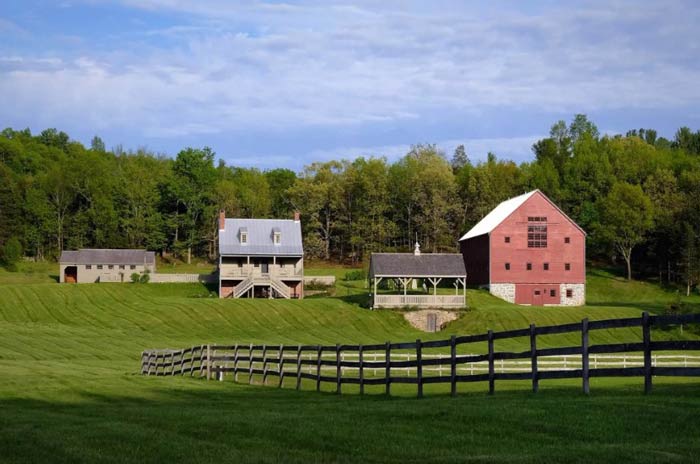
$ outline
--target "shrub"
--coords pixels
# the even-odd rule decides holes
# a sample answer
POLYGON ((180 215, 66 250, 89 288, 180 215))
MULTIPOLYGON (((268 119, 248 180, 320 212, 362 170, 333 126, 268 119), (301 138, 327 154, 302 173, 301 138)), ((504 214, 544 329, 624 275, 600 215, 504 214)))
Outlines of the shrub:
POLYGON ((140 283, 142 283, 144 284, 149 282, 150 280, 150 274, 148 270, 145 273, 140 276, 140 283))
POLYGON ((138 273, 132 273, 131 276, 131 282, 134 283, 139 283, 141 278, 140 274, 138 273))
POLYGON ((13 272, 17 270, 17 264, 21 259, 23 252, 22 246, 20 242, 16 237, 11 237, 0 250, 0 259, 2 263, 8 270, 13 272))
POLYGON ((357 269, 346 272, 343 279, 345 281, 353 281, 366 280, 367 276, 367 272, 363 269, 357 269))

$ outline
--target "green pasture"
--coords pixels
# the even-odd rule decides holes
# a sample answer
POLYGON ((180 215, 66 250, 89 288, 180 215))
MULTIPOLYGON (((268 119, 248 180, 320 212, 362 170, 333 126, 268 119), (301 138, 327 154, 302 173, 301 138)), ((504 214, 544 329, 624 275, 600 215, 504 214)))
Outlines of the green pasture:
MULTIPOLYGON (((303 390, 244 385, 191 378, 145 377, 138 375, 140 352, 148 348, 178 348, 204 343, 324 344, 424 340, 522 327, 618 317, 638 317, 643 310, 658 314, 678 298, 674 292, 648 283, 627 282, 601 270, 589 274, 588 305, 580 308, 528 308, 509 305, 480 290, 468 290, 469 308, 441 334, 420 333, 405 322, 401 311, 370 311, 360 306, 367 301, 363 281, 342 281, 346 268, 311 268, 308 273, 337 275, 335 297, 318 296, 301 301, 267 300, 221 300, 211 297, 211 290, 199 284, 106 284, 60 285, 54 281, 58 266, 23 263, 17 273, 0 272, 0 462, 520 462, 688 462, 700 455, 700 439, 694 431, 700 406, 700 380, 656 379, 652 395, 642 395, 642 379, 592 379, 590 396, 582 395, 577 381, 542 381, 539 394, 531 394, 528 382, 497 382, 496 395, 488 397, 485 384, 460 385, 460 396, 450 399, 443 387, 426 387, 424 400, 414 399, 415 387, 394 387, 395 396, 386 399, 379 387, 368 389, 368 395, 334 395, 330 386, 318 394, 305 382, 303 390)), ((620 329, 591 333, 591 343, 639 340, 639 329, 620 329)), ((558 346, 581 343, 577 334, 541 337, 541 346, 558 346)), ((688 327, 681 335, 680 330, 653 330, 653 339, 697 338, 688 327)), ((498 340, 497 349, 528 349, 528 339, 498 340)), ((690 310, 700 306, 700 297, 680 298, 690 310)), ((485 347, 477 345, 459 349, 477 353, 485 347)))

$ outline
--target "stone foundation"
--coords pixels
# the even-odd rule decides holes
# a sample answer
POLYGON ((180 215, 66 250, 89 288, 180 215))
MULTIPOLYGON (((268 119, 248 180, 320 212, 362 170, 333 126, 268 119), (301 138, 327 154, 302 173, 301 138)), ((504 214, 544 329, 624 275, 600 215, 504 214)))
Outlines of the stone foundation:
POLYGON ((428 331, 428 314, 435 314, 437 331, 441 330, 447 323, 455 320, 459 317, 455 312, 436 310, 421 310, 404 313, 404 318, 414 327, 423 331, 428 331))
POLYGON ((504 300, 511 303, 515 303, 515 297, 516 289, 515 284, 511 283, 498 283, 490 285, 489 290, 491 294, 504 300))
POLYGON ((560 284, 560 305, 565 306, 580 306, 585 304, 585 284, 560 284), (572 290, 573 294, 571 298, 566 297, 566 290, 572 290))

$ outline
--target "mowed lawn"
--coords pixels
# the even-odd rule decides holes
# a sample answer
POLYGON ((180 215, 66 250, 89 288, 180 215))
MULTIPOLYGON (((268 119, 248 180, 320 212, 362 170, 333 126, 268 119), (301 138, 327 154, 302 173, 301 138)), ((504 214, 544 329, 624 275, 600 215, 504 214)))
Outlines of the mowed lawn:
MULTIPOLYGON (((528 382, 498 383, 496 395, 488 397, 485 384, 461 385, 458 398, 449 398, 442 389, 426 388, 426 399, 413 399, 414 388, 395 388, 396 396, 385 398, 379 389, 368 389, 368 395, 319 393, 305 383, 303 391, 183 378, 153 378, 138 375, 140 351, 147 348, 177 348, 203 343, 369 343, 437 338, 495 330, 578 321, 584 318, 638 317, 642 311, 660 312, 676 296, 651 284, 624 281, 600 271, 589 276, 588 306, 581 308, 525 308, 506 304, 482 291, 469 291, 470 310, 440 334, 424 334, 407 325, 399 311, 369 311, 355 304, 363 300, 362 282, 339 282, 335 298, 314 297, 303 301, 221 300, 210 297, 210 290, 201 285, 129 284, 58 285, 51 280, 52 269, 25 267, 21 273, 0 272, 0 462, 339 462, 688 462, 700 455, 700 439, 694 431, 700 409, 700 381, 656 379, 653 395, 643 396, 641 379, 593 379, 591 396, 582 395, 577 381, 543 381, 538 395, 530 394, 528 382)), ((636 329, 595 332, 592 343, 640 340, 636 329)), ((581 342, 575 334, 541 338, 542 346, 573 345, 581 342)), ((696 337, 688 331, 653 331, 654 339, 696 337)), ((497 341, 497 349, 528 349, 528 340, 497 341)), ((469 346, 463 351, 480 352, 484 346, 469 346)), ((692 306, 700 304, 696 295, 685 301, 692 306)))

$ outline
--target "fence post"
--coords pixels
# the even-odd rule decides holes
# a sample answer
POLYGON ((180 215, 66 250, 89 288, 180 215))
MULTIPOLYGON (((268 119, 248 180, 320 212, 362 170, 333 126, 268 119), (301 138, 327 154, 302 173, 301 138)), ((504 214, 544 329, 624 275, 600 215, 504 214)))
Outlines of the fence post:
POLYGON ((319 345, 317 349, 317 359, 316 380, 316 391, 320 391, 321 381, 321 372, 322 358, 322 354, 323 348, 319 345))
POLYGON ((296 376, 296 390, 300 390, 301 384, 301 364, 302 350, 302 346, 298 345, 297 351, 296 368, 297 369, 296 376))
POLYGON ((239 347, 238 343, 236 343, 234 349, 234 363, 233 370, 234 382, 238 382, 238 369, 239 347))
POLYGON ((263 344, 263 374, 262 385, 265 386, 266 384, 268 372, 267 374, 267 348, 266 344, 263 344))
POLYGON ((279 383, 278 388, 281 388, 283 386, 284 374, 284 345, 280 345, 278 354, 279 354, 278 364, 279 378, 279 383))
POLYGON ((211 380, 211 345, 207 343, 206 360, 206 371, 207 381, 211 380))
POLYGON ((416 357, 417 379, 417 397, 422 399, 423 395, 423 387, 422 364, 422 344, 420 339, 416 339, 416 357))
POLYGON ((538 361, 537 357, 536 334, 536 328, 535 324, 530 324, 530 337, 531 359, 532 383, 532 387, 533 393, 538 393, 538 361))
POLYGON ((456 396, 456 336, 452 335, 450 339, 450 374, 451 392, 451 396, 456 396))
POLYGON ((644 390, 645 394, 651 393, 652 387, 652 376, 651 353, 651 339, 650 328, 649 313, 645 311, 642 316, 643 343, 644 351, 644 390))
POLYGON ((249 384, 252 384, 253 378, 253 357, 254 353, 253 346, 252 342, 249 346, 249 375, 249 384))
POLYGON ((586 318, 582 320, 581 334, 582 364, 582 383, 583 393, 587 395, 590 393, 589 350, 589 338, 588 319, 586 318))
POLYGON ((335 350, 336 358, 336 393, 339 394, 342 392, 342 384, 341 380, 342 380, 341 357, 341 353, 340 344, 336 344, 335 350))
POLYGON ((360 344, 358 349, 359 363, 359 381, 360 395, 364 395, 364 377, 363 354, 363 345, 360 344))
POLYGON ((390 342, 386 342, 385 347, 385 393, 388 397, 390 395, 391 381, 390 377, 391 369, 391 346, 390 342))
POLYGON ((488 371, 489 393, 491 396, 494 392, 495 388, 494 363, 494 338, 492 330, 488 330, 487 336, 488 350, 488 371))

